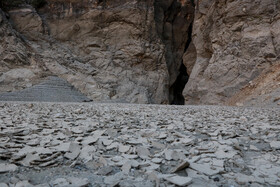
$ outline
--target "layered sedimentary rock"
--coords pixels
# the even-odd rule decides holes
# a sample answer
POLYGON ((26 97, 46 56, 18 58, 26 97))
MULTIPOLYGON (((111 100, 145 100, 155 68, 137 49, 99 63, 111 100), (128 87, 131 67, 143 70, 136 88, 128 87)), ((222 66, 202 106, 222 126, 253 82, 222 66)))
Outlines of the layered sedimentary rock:
MULTIPOLYGON (((26 44, 32 49, 33 54, 49 73, 62 77, 92 99, 100 101, 111 100, 134 103, 159 103, 163 104, 176 103, 176 94, 172 87, 178 76, 186 43, 188 42, 188 30, 193 19, 194 5, 191 1, 185 1, 179 2, 175 1, 135 1, 131 0, 123 1, 94 1, 90 0, 84 1, 68 1, 48 0, 47 5, 37 10, 29 6, 8 11, 13 28, 24 37, 26 44)), ((179 94, 181 104, 185 102, 183 96, 179 94)))
MULTIPOLYGON (((274 65, 279 64, 280 40, 280 17, 279 13, 280 1, 270 0, 263 1, 259 0, 239 0, 235 1, 215 0, 201 0, 197 6, 193 32, 193 42, 195 46, 195 50, 189 51, 189 55, 193 54, 191 59, 196 61, 192 70, 189 81, 184 90, 184 95, 188 104, 221 104, 225 102, 243 88, 251 83, 252 81, 260 76, 261 72, 266 71, 274 65)), ((243 98, 235 98, 237 102, 243 98)), ((276 79, 273 85, 277 84, 276 79)))
POLYGON ((50 102, 48 101, 57 102, 90 102, 91 100, 82 94, 71 85, 69 83, 62 79, 57 77, 48 77, 47 79, 43 81, 39 84, 19 91, 10 92, 6 93, 0 93, 0 101, 31 101, 50 102))
MULTIPOLYGON (((107 101, 137 103, 180 104, 240 104, 253 103, 252 98, 254 94, 246 95, 244 90, 253 84, 258 87, 260 78, 279 64, 280 36, 279 1, 270 0, 264 1, 259 0, 255 1, 247 0, 243 1, 193 0, 109 0, 105 1, 95 0, 47 0, 43 7, 34 9, 31 5, 23 4, 13 8, 5 8, 0 17, 0 61, 0 92, 12 91, 22 89, 38 83, 47 76, 54 75, 64 79, 94 101, 107 101)), ((266 100, 277 100, 276 93, 280 86, 277 72, 268 84, 261 86, 271 91, 266 96, 260 93, 261 97, 270 98, 266 100)))

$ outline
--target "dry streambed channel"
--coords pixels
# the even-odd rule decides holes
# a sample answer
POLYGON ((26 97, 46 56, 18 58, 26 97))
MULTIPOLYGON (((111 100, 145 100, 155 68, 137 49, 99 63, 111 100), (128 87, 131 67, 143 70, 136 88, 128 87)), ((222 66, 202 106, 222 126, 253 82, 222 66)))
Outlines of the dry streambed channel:
POLYGON ((162 187, 167 186, 221 186, 226 187, 249 186, 280 186, 280 108, 251 108, 216 106, 172 106, 150 105, 71 103, 40 103, 0 102, 0 187, 50 187, 115 186, 136 186, 141 187, 158 186, 162 187))

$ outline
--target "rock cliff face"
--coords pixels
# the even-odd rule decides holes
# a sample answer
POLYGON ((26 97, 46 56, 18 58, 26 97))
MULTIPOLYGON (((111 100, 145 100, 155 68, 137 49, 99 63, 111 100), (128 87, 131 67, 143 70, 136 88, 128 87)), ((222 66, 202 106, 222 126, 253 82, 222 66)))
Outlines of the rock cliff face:
POLYGON ((136 103, 180 104, 211 104, 238 103, 238 92, 261 74, 265 70, 279 64, 280 36, 279 2, 274 0, 260 1, 248 0, 244 1, 192 0, 48 0, 43 8, 35 9, 29 5, 25 5, 1 11, 0 20, 0 59, 1 63, 0 76, 1 92, 23 89, 39 82, 47 76, 55 75, 66 80, 87 96, 95 101, 106 101, 136 103))
MULTIPOLYGON (((250 84, 260 76, 261 72, 265 71, 274 65, 279 64, 280 36, 280 14, 279 16, 280 1, 270 0, 263 1, 259 0, 237 0, 231 1, 219 0, 200 0, 196 10, 193 32, 193 42, 196 48, 190 48, 189 55, 193 55, 190 59, 196 62, 191 72, 189 81, 184 90, 184 95, 188 104, 221 104, 228 101, 228 99, 239 92, 239 90, 250 84)), ((279 89, 279 83, 275 79, 274 83, 279 89)), ((234 97, 236 101, 243 99, 234 97)))
POLYGON ((178 86, 174 85, 178 76, 186 43, 188 42, 188 36, 194 13, 194 4, 189 1, 176 2, 176 0, 172 1, 153 2, 148 0, 144 1, 135 1, 131 0, 123 1, 96 1, 88 0, 82 1, 68 0, 48 0, 47 5, 38 10, 28 7, 13 9, 8 12, 12 25, 24 38, 27 45, 33 50, 34 54, 47 71, 65 79, 91 98, 98 101, 111 100, 134 103, 160 103, 164 104, 173 103, 184 104, 182 93, 176 95, 175 91, 178 86))

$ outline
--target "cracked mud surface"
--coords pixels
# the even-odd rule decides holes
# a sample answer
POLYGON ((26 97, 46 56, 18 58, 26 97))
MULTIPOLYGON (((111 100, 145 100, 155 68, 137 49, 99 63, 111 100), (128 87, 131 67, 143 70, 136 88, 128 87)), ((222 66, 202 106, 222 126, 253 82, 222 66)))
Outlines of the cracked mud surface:
POLYGON ((0 186, 25 186, 47 186, 149 186, 223 186, 227 187, 246 186, 280 186, 280 108, 248 108, 205 106, 171 106, 147 105, 109 104, 39 103, 1 102, 0 110, 0 186))

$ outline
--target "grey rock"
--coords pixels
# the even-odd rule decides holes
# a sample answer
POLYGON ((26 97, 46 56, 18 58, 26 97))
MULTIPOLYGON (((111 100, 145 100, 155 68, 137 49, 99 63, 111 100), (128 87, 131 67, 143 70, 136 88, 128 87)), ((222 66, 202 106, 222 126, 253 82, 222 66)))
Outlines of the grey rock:
MULTIPOLYGON (((0 183, 0 186, 3 187, 10 187, 5 183, 0 183)), ((1 19, 1 18, 0 17, 0 19, 1 19)))
POLYGON ((17 183, 16 183, 15 187, 34 187, 34 185, 30 184, 26 179, 25 181, 21 181, 17 183))
POLYGON ((188 161, 185 161, 183 162, 171 170, 170 172, 173 173, 183 170, 191 165, 190 164, 188 161))
POLYGON ((149 158, 150 154, 150 152, 147 148, 143 147, 137 147, 137 150, 136 150, 139 157, 143 159, 145 159, 149 158))
POLYGON ((71 143, 69 147, 69 151, 68 149, 69 152, 68 152, 63 156, 71 160, 73 160, 79 156, 81 148, 81 146, 80 146, 76 143, 71 143))
POLYGON ((99 175, 104 175, 102 176, 107 175, 112 172, 113 168, 110 166, 105 166, 101 168, 100 168, 97 173, 99 175))
POLYGON ((164 179, 171 183, 172 183, 179 186, 186 186, 192 183, 192 178, 188 177, 174 176, 170 176, 172 177, 165 177, 164 179))
POLYGON ((5 164, 0 164, 0 173, 13 172, 17 170, 19 168, 14 164, 7 164, 3 163, 5 164))
POLYGON ((52 180, 50 184, 55 186, 60 187, 66 186, 70 184, 65 178, 59 178, 55 179, 53 182, 52 180))
POLYGON ((270 142, 270 144, 271 148, 278 149, 280 149, 280 141, 274 141, 270 142))
POLYGON ((79 178, 75 177, 71 177, 66 180, 73 186, 80 187, 85 187, 89 185, 89 180, 86 178, 79 178))

